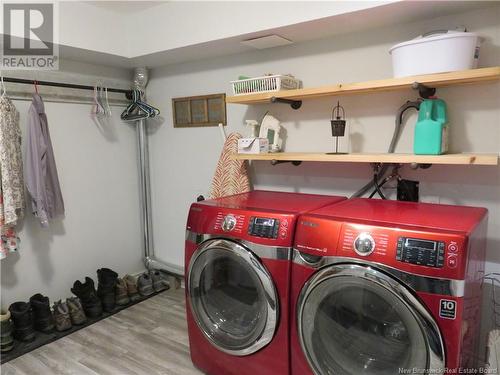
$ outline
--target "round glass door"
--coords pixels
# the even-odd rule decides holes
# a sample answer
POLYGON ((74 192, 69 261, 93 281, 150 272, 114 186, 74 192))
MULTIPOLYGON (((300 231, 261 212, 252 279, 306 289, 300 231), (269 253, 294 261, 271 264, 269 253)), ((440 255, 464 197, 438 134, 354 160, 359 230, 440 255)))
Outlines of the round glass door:
POLYGON ((247 355, 255 352, 269 343, 273 337, 278 318, 278 298, 271 276, 255 255, 250 251, 238 243, 226 240, 217 239, 208 241, 201 245, 192 258, 189 266, 188 289, 191 308, 199 327, 212 344, 222 351, 235 355, 247 355))
POLYGON ((352 264, 331 266, 319 271, 306 285, 300 297, 298 320, 299 332, 302 348, 313 371, 318 375, 377 375, 398 374, 403 369, 413 369, 439 371, 444 368, 444 353, 441 339, 437 326, 425 309, 407 289, 393 278, 372 268, 352 264))

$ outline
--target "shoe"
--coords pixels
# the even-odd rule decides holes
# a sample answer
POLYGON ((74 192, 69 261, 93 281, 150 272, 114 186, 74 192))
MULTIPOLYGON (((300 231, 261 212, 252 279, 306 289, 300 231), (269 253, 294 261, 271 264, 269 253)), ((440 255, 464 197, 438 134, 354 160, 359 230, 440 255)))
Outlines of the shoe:
POLYGON ((97 294, 101 301, 104 311, 108 312, 112 312, 115 307, 115 288, 118 276, 118 274, 110 269, 107 268, 97 269, 98 283, 97 294))
POLYGON ((77 298, 67 298, 66 303, 68 307, 71 319, 72 324, 75 325, 80 325, 86 322, 87 318, 84 311, 81 303, 79 299, 77 298))
POLYGON ((121 306, 126 305, 130 303, 130 299, 128 295, 126 281, 120 278, 117 281, 115 289, 115 300, 117 305, 121 306))
POLYGON ((0 350, 2 354, 3 353, 7 352, 13 349, 14 344, 13 333, 13 325, 11 319, 11 315, 9 311, 1 310, 0 317, 0 326, 1 346, 0 350))
POLYGON ((30 304, 23 302, 16 302, 10 305, 9 310, 12 320, 14 324, 14 334, 15 338, 21 341, 28 342, 33 341, 35 337, 35 333, 33 323, 33 316, 30 304))
POLYGON ((137 287, 139 291, 139 293, 143 296, 148 296, 154 293, 153 284, 152 280, 148 272, 144 272, 141 276, 140 275, 137 281, 137 287))
POLYGON ((163 273, 157 270, 156 270, 151 273, 151 275, 153 286, 154 291, 157 292, 168 290, 170 287, 168 282, 166 278, 163 273))
POLYGON ((76 295, 79 299, 84 310, 86 316, 90 318, 96 318, 101 316, 103 310, 101 301, 98 297, 95 288, 94 283, 92 279, 87 276, 83 285, 78 279, 74 284, 73 288, 71 288, 71 292, 76 295))
POLYGON ((39 293, 37 293, 30 298, 30 302, 31 308, 33 312, 34 318, 34 326, 36 330, 43 332, 51 332, 54 328, 54 321, 50 307, 49 298, 39 293))
POLYGON ((65 302, 61 302, 61 299, 53 304, 54 318, 57 331, 64 331, 70 329, 72 326, 70 314, 68 306, 65 302))
POLYGON ((141 298, 138 291, 136 278, 131 275, 127 275, 122 279, 126 282, 128 295, 131 301, 134 302, 140 299, 141 298))

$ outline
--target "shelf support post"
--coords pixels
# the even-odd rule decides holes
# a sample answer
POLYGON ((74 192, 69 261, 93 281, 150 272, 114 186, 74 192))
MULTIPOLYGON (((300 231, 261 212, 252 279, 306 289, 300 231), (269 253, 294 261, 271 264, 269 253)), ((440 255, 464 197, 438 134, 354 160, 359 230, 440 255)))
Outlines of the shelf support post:
POLYGON ((302 101, 293 100, 289 99, 274 97, 272 97, 271 100, 272 103, 281 103, 290 104, 291 108, 295 110, 299 109, 301 107, 302 103, 302 101))

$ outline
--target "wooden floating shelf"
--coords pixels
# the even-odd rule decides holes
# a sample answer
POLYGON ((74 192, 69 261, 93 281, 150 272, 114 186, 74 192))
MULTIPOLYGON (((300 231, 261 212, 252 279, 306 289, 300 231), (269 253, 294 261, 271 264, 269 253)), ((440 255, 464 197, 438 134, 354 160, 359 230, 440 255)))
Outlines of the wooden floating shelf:
POLYGON ((347 94, 354 94, 373 93, 385 91, 392 91, 412 88, 413 83, 417 82, 430 87, 442 87, 455 85, 468 84, 500 80, 500 66, 492 67, 445 73, 441 73, 408 77, 377 80, 355 83, 329 85, 315 88, 306 88, 294 90, 287 90, 275 92, 271 92, 230 96, 226 98, 226 103, 243 104, 254 104, 270 102, 273 97, 282 99, 297 100, 301 100, 347 94))
POLYGON ((295 161, 334 162, 381 163, 407 163, 430 164, 459 165, 498 165, 499 154, 465 154, 423 155, 405 154, 371 153, 362 153, 340 154, 333 155, 324 153, 263 153, 261 154, 235 154, 234 157, 240 160, 295 161))

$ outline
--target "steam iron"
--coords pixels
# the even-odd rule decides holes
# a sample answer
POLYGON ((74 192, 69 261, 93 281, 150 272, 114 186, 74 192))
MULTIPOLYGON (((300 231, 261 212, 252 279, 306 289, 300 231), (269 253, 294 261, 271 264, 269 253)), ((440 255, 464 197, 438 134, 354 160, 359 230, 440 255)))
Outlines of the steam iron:
POLYGON ((280 137, 280 132, 282 127, 280 125, 280 121, 270 114, 266 113, 263 118, 261 123, 259 135, 260 138, 267 138, 269 142, 271 152, 280 152, 282 145, 282 140, 280 137))

